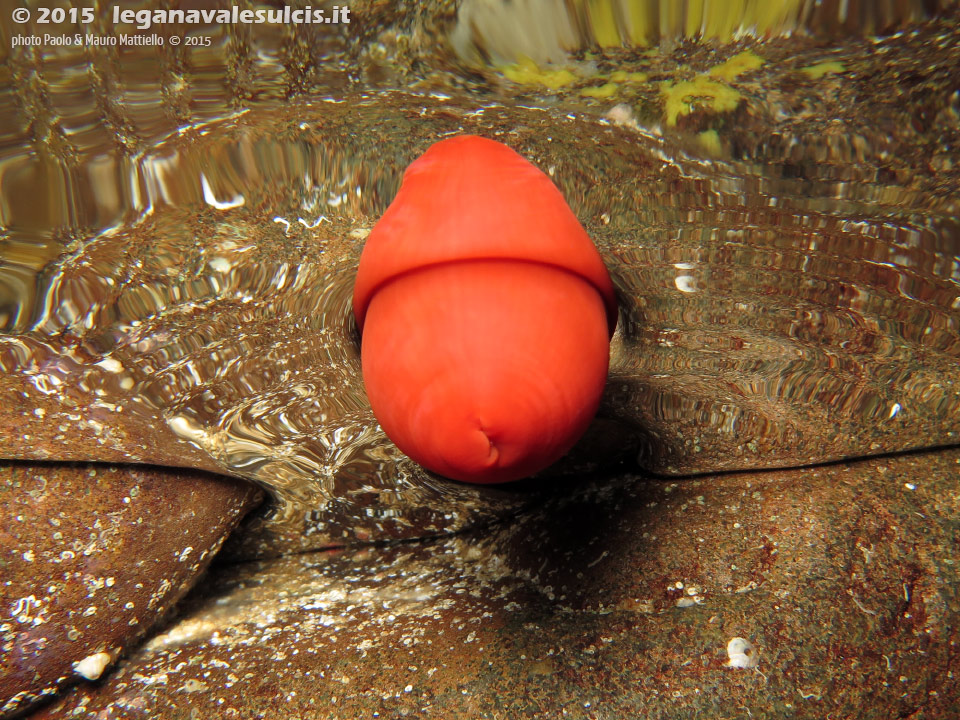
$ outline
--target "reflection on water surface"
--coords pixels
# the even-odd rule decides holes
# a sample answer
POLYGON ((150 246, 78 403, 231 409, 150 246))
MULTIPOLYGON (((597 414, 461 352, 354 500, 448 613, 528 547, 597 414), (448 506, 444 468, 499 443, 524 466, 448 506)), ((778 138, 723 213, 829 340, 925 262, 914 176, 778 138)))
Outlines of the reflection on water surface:
POLYGON ((472 488, 431 477, 400 454, 379 429, 364 398, 350 300, 353 273, 366 234, 394 195, 404 167, 439 137, 472 132, 505 141, 550 174, 594 238, 617 284, 622 315, 613 350, 610 380, 596 429, 557 472, 604 469, 619 459, 663 475, 788 466, 955 443, 960 429, 960 174, 953 149, 960 138, 958 30, 950 17, 882 40, 847 39, 841 47, 805 35, 719 47, 661 39, 660 48, 577 48, 561 77, 549 54, 509 66, 499 50, 472 55, 483 38, 454 36, 470 66, 428 40, 422 25, 359 6, 356 25, 320 36, 278 29, 211 28, 212 48, 150 50, 17 48, 6 57, 4 105, 15 109, 0 120, 0 326, 0 384, 25 412, 41 418, 57 456, 31 436, 10 438, 7 457, 99 459, 97 447, 69 445, 71 427, 79 423, 133 460, 198 466, 255 480, 285 500, 283 516, 304 545, 441 532, 514 508, 526 497, 508 489, 472 488), (681 82, 690 83, 674 125, 663 108, 681 82), (732 73, 724 63, 746 51, 763 61, 732 73), (715 105, 711 94, 734 94, 732 110, 715 105))

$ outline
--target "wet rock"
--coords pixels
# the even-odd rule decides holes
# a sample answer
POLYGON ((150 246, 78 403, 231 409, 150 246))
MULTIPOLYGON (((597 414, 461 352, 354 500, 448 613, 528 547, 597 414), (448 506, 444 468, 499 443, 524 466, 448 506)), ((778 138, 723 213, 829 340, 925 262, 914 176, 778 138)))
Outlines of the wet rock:
POLYGON ((4 400, 0 413, 0 435, 5 441, 0 453, 4 459, 30 460, 85 461, 158 464, 214 471, 218 468, 210 457, 190 445, 177 442, 176 436, 149 415, 131 412, 126 402, 111 403, 87 386, 77 372, 82 363, 59 351, 51 353, 46 343, 5 337, 6 343, 0 342, 0 368, 18 354, 23 360, 18 372, 0 373, 0 395, 4 400), (67 370, 68 382, 49 384, 45 378, 37 378, 30 368, 45 361, 67 370))
POLYGON ((468 717, 473 718, 724 718, 749 714, 752 718, 942 718, 960 703, 960 667, 953 649, 960 638, 960 578, 956 564, 956 526, 960 520, 959 449, 811 468, 666 481, 640 477, 591 484, 588 489, 489 531, 432 542, 310 554, 219 568, 177 621, 126 660, 101 686, 82 686, 34 718, 149 716, 164 720, 187 716, 238 718, 468 717))
POLYGON ((92 465, 6 463, 0 466, 0 506, 5 511, 0 531, 0 715, 6 717, 56 693, 62 687, 82 679, 93 680, 156 624, 157 620, 197 581, 234 525, 262 496, 255 486, 198 472, 92 465))

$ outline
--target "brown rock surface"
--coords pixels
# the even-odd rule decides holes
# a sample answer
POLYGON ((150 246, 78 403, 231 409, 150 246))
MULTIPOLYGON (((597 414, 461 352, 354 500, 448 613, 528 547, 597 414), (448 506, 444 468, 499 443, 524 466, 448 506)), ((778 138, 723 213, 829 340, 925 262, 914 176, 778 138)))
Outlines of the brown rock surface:
MULTIPOLYGON (((81 389, 82 379, 77 367, 62 356, 52 362, 69 368, 71 382, 55 387, 55 392, 38 390, 36 379, 26 372, 0 372, 0 397, 3 401, 0 411, 0 436, 4 441, 0 454, 1 459, 53 461, 140 463, 186 467, 216 472, 219 468, 192 445, 177 442, 165 425, 156 422, 156 417, 126 412, 123 404, 104 403, 96 394, 81 389)), ((43 343, 23 343, 37 350, 43 343)))
POLYGON ((0 532, 0 717, 6 717, 56 693, 60 687, 83 678, 95 679, 140 637, 197 581, 231 529, 261 495, 254 486, 198 472, 90 465, 6 463, 0 466, 0 504, 5 513, 0 532))
POLYGON ((82 686, 35 715, 33 720, 75 717, 301 718, 656 718, 947 718, 960 700, 956 644, 960 637, 960 600, 956 536, 960 513, 960 449, 804 469, 723 475, 683 481, 638 478, 602 483, 485 532, 431 542, 311 554, 219 568, 175 623, 126 660, 101 686, 82 686), (731 667, 732 658, 756 667, 731 667))

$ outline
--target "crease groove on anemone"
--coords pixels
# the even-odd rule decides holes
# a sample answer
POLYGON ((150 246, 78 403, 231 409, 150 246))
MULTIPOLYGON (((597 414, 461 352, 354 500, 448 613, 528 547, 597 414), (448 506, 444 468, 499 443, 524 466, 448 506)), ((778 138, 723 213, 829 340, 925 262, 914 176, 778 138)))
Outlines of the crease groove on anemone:
MULTIPOLYGON (((589 278, 560 264, 514 257, 490 256, 446 260, 428 264, 397 273, 370 287, 366 304, 362 308, 360 320, 356 316, 356 310, 354 310, 354 319, 359 337, 362 342, 362 327, 366 320, 366 314, 369 309, 370 302, 376 293, 398 281, 433 270, 456 265, 490 263, 512 263, 540 267, 558 271, 583 281, 595 290, 603 298, 603 289, 589 278)), ((622 311, 618 298, 614 295, 614 306, 608 307, 605 300, 604 305, 608 312, 608 335, 612 337, 619 321, 622 311)), ((615 294, 617 290, 616 284, 614 290, 615 294)))
POLYGON ((499 460, 500 452, 494 440, 490 436, 486 428, 484 423, 480 422, 479 425, 479 430, 484 436, 489 444, 488 457, 489 466, 493 467, 497 465, 499 460))

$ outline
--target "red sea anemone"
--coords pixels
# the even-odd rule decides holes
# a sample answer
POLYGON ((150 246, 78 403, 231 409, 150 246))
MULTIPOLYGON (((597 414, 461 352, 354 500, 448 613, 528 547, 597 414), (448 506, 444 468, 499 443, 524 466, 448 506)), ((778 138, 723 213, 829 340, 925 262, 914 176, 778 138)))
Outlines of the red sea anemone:
POLYGON ((361 259, 354 292, 354 312, 362 334, 362 369, 371 408, 387 435, 411 458, 440 475, 467 482, 490 483, 513 481, 541 470, 564 455, 586 430, 599 404, 608 371, 609 342, 618 313, 611 280, 599 254, 557 188, 545 174, 505 145, 476 136, 459 136, 434 144, 406 170, 399 193, 369 235, 361 259))

